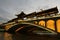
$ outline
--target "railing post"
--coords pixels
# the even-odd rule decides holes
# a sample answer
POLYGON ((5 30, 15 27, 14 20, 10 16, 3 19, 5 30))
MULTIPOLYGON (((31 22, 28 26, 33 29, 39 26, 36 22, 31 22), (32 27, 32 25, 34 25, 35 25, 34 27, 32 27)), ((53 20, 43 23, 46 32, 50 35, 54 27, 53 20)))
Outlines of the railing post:
POLYGON ((55 20, 55 25, 54 23, 55 27, 55 31, 57 32, 57 28, 56 19, 55 20))

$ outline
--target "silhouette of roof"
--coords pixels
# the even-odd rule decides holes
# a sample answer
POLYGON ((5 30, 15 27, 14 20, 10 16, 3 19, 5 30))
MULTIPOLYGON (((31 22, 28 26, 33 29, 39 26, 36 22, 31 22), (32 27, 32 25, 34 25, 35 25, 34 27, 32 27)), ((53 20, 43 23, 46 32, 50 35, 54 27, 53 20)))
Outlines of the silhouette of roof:
POLYGON ((16 21, 14 20, 18 20, 18 18, 16 18, 9 20, 8 23, 11 22, 16 21))
POLYGON ((35 12, 33 12, 27 15, 25 15, 25 17, 28 16, 32 17, 30 16, 34 15, 33 16, 37 13, 35 12))
POLYGON ((58 13, 59 12, 57 8, 58 7, 54 7, 54 8, 49 9, 41 11, 42 12, 36 12, 41 14, 44 13, 42 14, 52 12, 54 13, 58 13))
POLYGON ((25 14, 23 11, 19 14, 15 16, 22 17, 26 15, 26 14, 25 14))
POLYGON ((58 7, 54 7, 54 8, 49 9, 38 12, 34 12, 27 15, 25 15, 25 17, 29 16, 33 16, 36 15, 34 16, 45 14, 55 14, 59 12, 57 8, 58 7))

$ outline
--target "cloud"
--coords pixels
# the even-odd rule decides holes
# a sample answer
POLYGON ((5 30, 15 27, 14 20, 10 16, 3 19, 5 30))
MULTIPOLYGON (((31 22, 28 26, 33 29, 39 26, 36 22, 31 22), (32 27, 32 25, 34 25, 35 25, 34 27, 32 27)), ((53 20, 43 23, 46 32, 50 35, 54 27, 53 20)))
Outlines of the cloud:
POLYGON ((60 0, 56 0, 58 1, 54 0, 50 1, 52 0, 0 0, 0 15, 7 18, 10 19, 17 17, 14 15, 17 14, 21 12, 23 10, 26 14, 27 12, 27 14, 31 12, 38 11, 41 9, 47 9, 53 7, 58 6, 59 11, 60 9, 60 5, 59 7, 60 3, 60 0), (5 15, 6 16, 4 16, 4 15, 5 15))

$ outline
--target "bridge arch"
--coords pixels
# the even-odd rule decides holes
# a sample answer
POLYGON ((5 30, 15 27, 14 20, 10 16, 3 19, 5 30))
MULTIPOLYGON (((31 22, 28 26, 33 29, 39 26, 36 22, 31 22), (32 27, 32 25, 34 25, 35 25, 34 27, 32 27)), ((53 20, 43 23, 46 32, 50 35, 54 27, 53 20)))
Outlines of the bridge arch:
POLYGON ((49 28, 53 30, 55 30, 55 24, 54 26, 55 22, 54 20, 48 20, 46 24, 47 26, 47 28, 49 28))
POLYGON ((60 20, 59 18, 56 22, 57 27, 57 31, 60 32, 60 20))
POLYGON ((42 20, 40 22, 39 20, 39 25, 44 26, 45 26, 45 22, 46 21, 42 20))
POLYGON ((20 28, 25 27, 24 25, 20 24, 16 25, 15 25, 10 28, 7 30, 5 31, 12 32, 12 33, 15 32, 16 29, 20 28))
POLYGON ((51 30, 41 26, 29 23, 20 23, 22 24, 18 24, 13 26, 6 31, 14 33, 12 32, 19 32, 23 33, 32 32, 36 33, 38 30, 38 34, 40 30, 40 33, 44 33, 44 34, 47 33, 55 33, 55 32, 51 30), (45 31, 46 31, 47 32, 45 32, 45 31))

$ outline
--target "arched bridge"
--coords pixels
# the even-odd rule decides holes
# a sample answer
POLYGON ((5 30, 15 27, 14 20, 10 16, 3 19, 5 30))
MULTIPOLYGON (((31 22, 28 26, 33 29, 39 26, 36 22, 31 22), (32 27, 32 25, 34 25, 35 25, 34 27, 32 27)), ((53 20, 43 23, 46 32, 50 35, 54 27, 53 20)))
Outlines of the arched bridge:
POLYGON ((60 32, 60 15, 55 15, 55 16, 43 17, 33 18, 25 20, 17 20, 17 22, 11 22, 7 24, 6 23, 5 30, 8 31, 12 31, 12 30, 16 32, 21 29, 27 27, 29 27, 28 30, 30 27, 33 28, 30 26, 34 26, 47 30, 48 28, 48 30, 52 30, 53 31, 54 30, 56 32, 60 32), (25 24, 24 25, 24 23, 25 23, 25 24), (44 28, 42 28, 42 27, 43 27, 44 28))
POLYGON ((30 23, 18 23, 20 24, 16 24, 7 30, 9 32, 16 32, 25 33, 23 34, 27 33, 26 34, 29 33, 42 34, 58 34, 56 32, 47 28, 37 25, 30 23))

